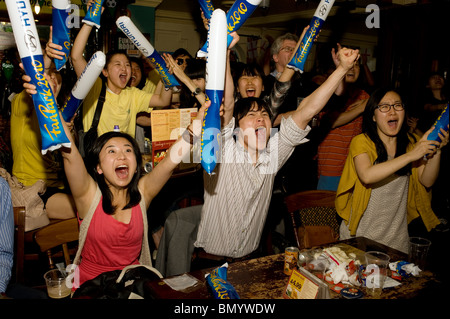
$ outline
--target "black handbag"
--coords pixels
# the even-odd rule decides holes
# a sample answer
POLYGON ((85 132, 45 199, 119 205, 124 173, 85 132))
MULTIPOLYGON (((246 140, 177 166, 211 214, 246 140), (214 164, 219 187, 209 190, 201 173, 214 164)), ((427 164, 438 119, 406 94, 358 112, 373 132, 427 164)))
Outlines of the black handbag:
POLYGON ((159 271, 152 267, 141 265, 130 265, 121 270, 110 271, 101 274, 95 278, 84 282, 74 293, 72 297, 74 299, 152 299, 150 294, 146 293, 145 284, 146 282, 160 279, 162 276, 159 271))
POLYGON ((94 116, 92 124, 90 128, 87 132, 80 135, 80 152, 84 158, 98 137, 98 133, 97 129, 103 106, 105 100, 106 88, 106 84, 102 81, 102 88, 98 99, 94 116))

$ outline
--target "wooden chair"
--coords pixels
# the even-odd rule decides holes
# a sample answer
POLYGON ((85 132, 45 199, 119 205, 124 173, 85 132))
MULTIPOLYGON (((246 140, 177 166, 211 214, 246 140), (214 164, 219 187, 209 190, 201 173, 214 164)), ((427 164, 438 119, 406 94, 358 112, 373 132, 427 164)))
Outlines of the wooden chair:
POLYGON ((334 191, 312 190, 306 190, 285 197, 284 201, 291 218, 293 230, 297 244, 300 249, 309 248, 338 240, 339 236, 339 224, 334 202, 336 194, 334 191))
POLYGON ((64 220, 50 220, 50 224, 36 230, 25 232, 25 226, 26 212, 25 207, 13 207, 14 214, 15 234, 15 282, 25 284, 25 265, 26 261, 38 261, 41 252, 46 252, 49 260, 49 268, 55 268, 53 258, 58 255, 63 255, 65 260, 66 264, 70 263, 70 255, 74 255, 75 248, 69 251, 67 243, 78 241, 78 222, 76 218, 64 220), (61 246, 60 250, 56 252, 56 246, 61 246))
POLYGON ((37 243, 41 251, 46 253, 48 258, 48 262, 50 269, 55 268, 55 263, 53 258, 61 256, 65 259, 65 267, 71 263, 71 258, 76 252, 79 236, 79 227, 77 218, 74 217, 69 219, 53 221, 48 225, 37 230, 34 235, 35 242, 37 243), (69 243, 74 243, 74 247, 69 250, 69 243), (62 248, 57 251, 56 247, 62 248))
POLYGON ((25 207, 21 206, 17 207, 13 207, 14 216, 15 234, 15 239, 14 243, 15 247, 15 256, 14 260, 15 264, 15 282, 23 284, 25 281, 25 262, 33 260, 37 261, 39 259, 39 255, 38 251, 34 251, 27 249, 28 244, 33 242, 33 232, 25 232, 25 226, 26 212, 25 207))

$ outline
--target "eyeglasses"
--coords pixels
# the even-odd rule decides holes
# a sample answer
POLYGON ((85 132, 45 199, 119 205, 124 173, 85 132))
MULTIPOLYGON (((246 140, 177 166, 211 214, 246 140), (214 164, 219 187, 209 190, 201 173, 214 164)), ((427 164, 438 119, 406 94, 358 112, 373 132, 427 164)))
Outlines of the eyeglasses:
POLYGON ((404 110, 404 104, 402 103, 396 103, 392 104, 381 104, 376 107, 381 111, 379 112, 385 113, 389 112, 391 109, 391 107, 393 107, 395 111, 400 111, 404 110))
POLYGON ((288 53, 292 52, 296 49, 294 47, 290 47, 288 46, 287 47, 283 47, 279 50, 281 51, 279 52, 284 51, 288 53))
POLYGON ((176 60, 178 65, 180 65, 184 64, 184 62, 189 58, 177 58, 176 60))

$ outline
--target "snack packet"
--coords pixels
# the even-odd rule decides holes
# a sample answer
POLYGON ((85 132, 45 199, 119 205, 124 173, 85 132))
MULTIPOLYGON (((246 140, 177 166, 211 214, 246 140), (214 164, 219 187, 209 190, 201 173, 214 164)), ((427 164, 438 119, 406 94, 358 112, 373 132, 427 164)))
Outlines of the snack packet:
POLYGON ((205 275, 206 280, 212 291, 215 299, 240 299, 240 298, 235 289, 227 280, 227 275, 228 263, 225 264, 213 270, 212 272, 205 275))

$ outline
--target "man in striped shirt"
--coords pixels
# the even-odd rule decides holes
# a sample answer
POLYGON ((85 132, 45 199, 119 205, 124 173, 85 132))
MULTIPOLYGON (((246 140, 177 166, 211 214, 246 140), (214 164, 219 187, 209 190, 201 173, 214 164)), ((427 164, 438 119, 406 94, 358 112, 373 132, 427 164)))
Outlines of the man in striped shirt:
POLYGON ((344 49, 339 52, 340 64, 323 84, 301 102, 296 110, 283 119, 278 132, 271 134, 270 108, 260 99, 245 99, 230 107, 224 106, 222 121, 222 157, 211 176, 205 173, 204 180, 205 191, 200 224, 198 230, 195 246, 210 255, 237 259, 249 255, 258 248, 270 202, 275 175, 292 153, 296 146, 307 141, 306 136, 310 130, 308 123, 324 106, 341 83, 345 75, 358 59, 358 50, 344 49))

